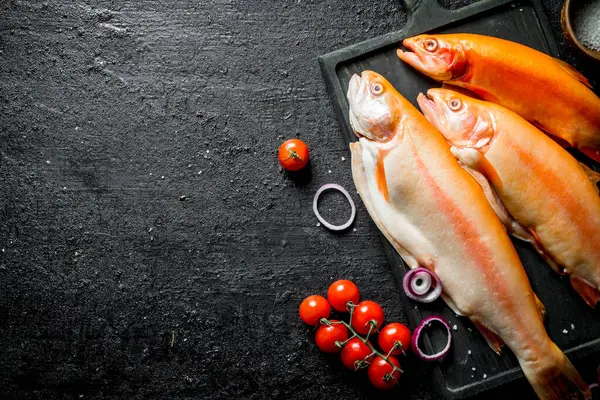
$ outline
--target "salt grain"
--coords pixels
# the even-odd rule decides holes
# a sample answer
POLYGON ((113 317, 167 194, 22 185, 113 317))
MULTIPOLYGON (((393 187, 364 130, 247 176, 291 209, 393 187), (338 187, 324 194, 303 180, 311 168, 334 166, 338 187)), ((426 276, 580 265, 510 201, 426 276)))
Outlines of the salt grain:
POLYGON ((322 225, 319 223, 317 223, 316 226, 319 227, 322 225))
POLYGON ((452 329, 455 331, 457 331, 457 325, 453 325, 452 329))
POLYGON ((345 157, 342 156, 341 159, 343 161, 345 161, 345 157))
POLYGON ((574 330, 575 328, 574 324, 570 324, 571 330, 574 330))
POLYGON ((474 367, 471 368, 473 369, 471 370, 476 371, 476 368, 474 367))
POLYGON ((468 354, 471 355, 472 353, 472 351, 470 350, 468 350, 468 354))
POLYGON ((575 11, 573 18, 573 24, 576 38, 586 47, 593 50, 600 51, 600 25, 598 21, 600 21, 600 3, 596 0, 584 0, 575 11))
POLYGON ((487 378, 487 374, 484 374, 483 377, 485 380, 487 378))
POLYGON ((568 334, 568 330, 567 329, 563 329, 562 333, 563 331, 563 334, 568 334))

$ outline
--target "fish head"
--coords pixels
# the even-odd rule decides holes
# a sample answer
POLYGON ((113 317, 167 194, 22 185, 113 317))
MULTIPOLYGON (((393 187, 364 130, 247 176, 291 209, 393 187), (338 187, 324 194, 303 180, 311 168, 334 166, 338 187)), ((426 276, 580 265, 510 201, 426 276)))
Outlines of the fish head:
POLYGON ((466 53, 462 43, 458 40, 447 38, 442 35, 431 35, 423 34, 403 40, 403 46, 409 50, 407 51, 400 49, 397 50, 398 57, 419 71, 433 79, 440 81, 445 81, 454 79, 465 75, 468 66, 466 53))
POLYGON ((468 147, 485 151, 493 138, 495 133, 495 124, 491 113, 482 101, 452 90, 441 88, 428 89, 427 95, 419 94, 417 101, 425 117, 438 129, 451 145, 459 148, 468 147))
POLYGON ((386 142, 393 138, 396 133, 398 124, 401 118, 401 110, 397 103, 397 93, 391 84, 381 75, 372 71, 363 71, 361 75, 354 74, 350 81, 347 94, 349 105, 349 119, 352 129, 358 137, 362 137, 379 142, 386 142))

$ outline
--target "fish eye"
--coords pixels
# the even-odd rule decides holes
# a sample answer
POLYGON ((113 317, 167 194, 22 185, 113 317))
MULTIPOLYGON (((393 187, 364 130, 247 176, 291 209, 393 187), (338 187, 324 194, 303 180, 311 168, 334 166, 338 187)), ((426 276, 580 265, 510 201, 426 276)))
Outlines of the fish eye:
POLYGON ((460 99, 457 98, 453 98, 449 100, 448 105, 450 109, 454 111, 458 111, 462 106, 462 103, 460 99))
POLYGON ((428 39, 424 41, 424 47, 427 51, 432 52, 436 51, 438 47, 438 44, 436 40, 432 39, 428 39))
POLYGON ((372 93, 375 95, 379 95, 383 92, 383 88, 382 84, 378 82, 374 82, 371 86, 370 88, 372 93))

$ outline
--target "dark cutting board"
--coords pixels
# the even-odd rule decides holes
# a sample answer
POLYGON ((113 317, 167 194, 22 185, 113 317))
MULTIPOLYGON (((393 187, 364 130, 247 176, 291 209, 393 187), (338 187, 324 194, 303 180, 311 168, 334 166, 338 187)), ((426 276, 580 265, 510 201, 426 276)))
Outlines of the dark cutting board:
MULTIPOLYGON (((518 42, 557 57, 558 50, 540 1, 484 0, 458 10, 448 10, 441 7, 436 0, 403 0, 410 13, 406 26, 400 31, 387 34, 322 56, 319 60, 333 103, 347 142, 356 140, 348 122, 348 104, 345 96, 349 80, 352 75, 368 69, 381 73, 415 106, 418 93, 439 85, 400 61, 395 54, 403 38, 426 32, 438 32, 442 33, 463 32, 485 34, 518 42)), ((404 304, 413 328, 427 315, 442 314, 456 329, 453 333, 453 344, 447 357, 434 368, 434 379, 442 395, 449 399, 465 398, 524 377, 513 354, 507 349, 498 357, 490 348, 468 319, 457 317, 441 300, 429 305, 418 304, 404 297, 404 304)), ((600 315, 585 304, 570 286, 568 280, 555 274, 528 244, 515 240, 514 242, 534 289, 547 308, 546 328, 551 338, 573 360, 600 352, 600 315)), ((408 267, 384 238, 386 252, 399 286, 408 267)), ((444 336, 435 332, 430 336, 426 336, 424 343, 428 350, 441 348, 445 342, 444 336)), ((598 164, 590 164, 598 171, 598 164)))

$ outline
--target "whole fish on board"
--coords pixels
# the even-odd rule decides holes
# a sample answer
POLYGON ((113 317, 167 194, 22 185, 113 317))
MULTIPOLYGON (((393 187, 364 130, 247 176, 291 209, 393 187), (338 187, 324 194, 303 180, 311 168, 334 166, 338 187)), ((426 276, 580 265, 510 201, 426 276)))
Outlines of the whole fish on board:
POLYGON ((478 183, 457 162, 443 136, 404 98, 380 74, 365 70, 361 76, 353 75, 347 92, 350 124, 360 140, 351 144, 353 179, 368 212, 381 231, 411 268, 424 267, 434 271, 442 282, 444 299, 456 314, 470 317, 495 352, 500 353, 502 344, 506 344, 516 356, 525 375, 541 399, 592 398, 589 390, 566 356, 548 337, 542 321, 543 306, 533 292, 526 274, 512 243, 478 183))
POLYGON ((565 150, 535 127, 513 112, 501 106, 480 100, 446 89, 430 89, 426 95, 419 95, 418 102, 427 119, 443 134, 453 147, 452 152, 467 169, 484 178, 481 182, 484 187, 489 184, 492 190, 485 191, 511 233, 532 243, 540 253, 557 272, 569 274, 573 286, 590 306, 595 306, 600 299, 600 198, 596 184, 600 175, 581 164, 565 150))
POLYGON ((555 138, 564 146, 575 147, 596 161, 600 161, 600 98, 594 94, 588 81, 576 70, 568 64, 524 45, 494 37, 472 34, 442 34, 438 35, 421 35, 403 40, 403 44, 409 51, 397 50, 398 56, 405 62, 433 79, 467 89, 481 98, 504 106, 514 111, 555 138))

